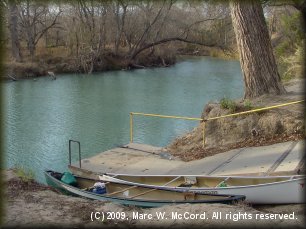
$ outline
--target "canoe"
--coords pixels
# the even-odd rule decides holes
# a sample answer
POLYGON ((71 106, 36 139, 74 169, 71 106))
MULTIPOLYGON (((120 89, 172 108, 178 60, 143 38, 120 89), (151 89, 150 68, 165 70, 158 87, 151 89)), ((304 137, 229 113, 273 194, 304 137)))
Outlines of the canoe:
POLYGON ((279 176, 215 176, 193 175, 143 175, 121 174, 113 174, 109 173, 101 174, 96 173, 70 166, 70 170, 76 174, 82 174, 82 176, 98 178, 105 181, 114 181, 118 183, 124 183, 132 185, 141 185, 146 187, 180 191, 185 192, 192 192, 206 194, 222 194, 245 195, 247 199, 244 201, 254 204, 290 204, 305 203, 304 193, 305 187, 305 175, 279 176), (169 184, 167 186, 163 186, 164 182, 169 184))
POLYGON ((95 200, 108 201, 114 202, 122 204, 143 207, 157 207, 170 204, 183 204, 187 203, 191 204, 208 203, 213 203, 232 204, 244 200, 246 196, 240 195, 226 195, 204 194, 185 192, 180 192, 172 190, 162 190, 153 188, 137 186, 138 185, 123 184, 110 181, 111 182, 102 182, 98 180, 75 176, 74 177, 76 181, 76 185, 64 183, 61 178, 61 173, 50 171, 45 171, 44 173, 47 184, 66 194, 84 197, 95 200), (105 188, 105 193, 101 194, 94 192, 93 187, 98 183, 102 183, 105 188))
POLYGON ((226 176, 185 176, 180 175, 174 176, 155 176, 157 175, 148 176, 114 175, 115 176, 104 175, 99 176, 100 180, 109 181, 115 181, 119 183, 126 183, 132 185, 142 185, 146 187, 157 188, 168 190, 185 191, 206 194, 222 194, 245 195, 247 199, 244 201, 254 204, 297 204, 305 203, 304 193, 305 187, 305 176, 275 177, 246 177, 238 176, 240 177, 226 176), (162 186, 163 182, 172 182, 167 186, 162 186))

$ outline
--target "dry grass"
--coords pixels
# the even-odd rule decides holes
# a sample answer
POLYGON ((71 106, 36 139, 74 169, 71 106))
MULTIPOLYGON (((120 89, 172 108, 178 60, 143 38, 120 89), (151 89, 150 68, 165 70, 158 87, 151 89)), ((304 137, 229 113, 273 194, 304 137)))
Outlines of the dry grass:
POLYGON ((206 157, 211 156, 231 150, 239 148, 249 147, 264 146, 279 143, 290 141, 295 141, 305 139, 305 136, 302 134, 293 134, 288 135, 284 134, 279 134, 281 135, 265 136, 259 137, 239 142, 233 144, 229 144, 217 147, 203 148, 202 141, 194 141, 192 142, 185 139, 180 138, 175 140, 172 144, 167 147, 167 149, 172 155, 181 159, 184 161, 189 161, 201 159, 206 157))
POLYGON ((38 47, 36 51, 36 55, 37 57, 46 56, 50 58, 56 58, 61 57, 63 58, 68 57, 69 53, 69 51, 68 47, 63 46, 60 46, 56 47, 47 47, 49 48, 42 47, 38 47))
POLYGON ((283 81, 287 81, 293 78, 300 77, 304 76, 303 75, 303 70, 304 66, 303 55, 304 51, 302 47, 303 46, 296 46, 296 50, 295 51, 292 55, 288 56, 284 56, 280 58, 280 64, 283 69, 282 78, 283 81))

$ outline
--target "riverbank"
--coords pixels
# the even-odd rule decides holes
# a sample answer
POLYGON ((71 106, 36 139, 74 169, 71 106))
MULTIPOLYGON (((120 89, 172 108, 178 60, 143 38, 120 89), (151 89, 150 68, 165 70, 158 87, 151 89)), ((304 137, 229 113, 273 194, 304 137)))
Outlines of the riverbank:
POLYGON ((269 205, 253 206, 243 203, 239 203, 235 205, 213 204, 197 204, 193 205, 187 204, 172 206, 166 206, 157 208, 147 209, 125 206, 112 203, 96 201, 63 195, 51 188, 37 183, 33 181, 24 181, 16 175, 13 170, 6 170, 1 172, 5 179, 6 190, 5 195, 5 208, 4 227, 31 227, 35 226, 40 227, 48 226, 65 227, 75 227, 132 228, 154 227, 163 228, 167 227, 176 228, 185 228, 186 226, 199 227, 243 227, 247 226, 285 228, 290 227, 303 228, 305 220, 305 204, 280 205, 276 206, 269 205), (91 220, 91 212, 116 212, 125 213, 125 219, 91 220), (204 220, 200 218, 191 220, 190 216, 197 213, 205 213, 208 219, 204 220), (132 214, 143 214, 152 215, 152 219, 136 219, 132 214), (294 215, 294 218, 282 219, 278 218, 282 214, 294 215), (185 218, 179 219, 172 217, 172 214, 185 214, 185 218), (165 213, 165 219, 158 219, 156 215, 160 213, 165 213), (266 214, 271 218, 265 219, 266 214), (215 218, 218 213, 219 217, 215 218), (260 215, 264 216, 260 219, 260 215), (227 220, 225 217, 227 213, 227 220))
POLYGON ((3 67, 6 73, 0 78, 3 80, 8 80, 31 79, 39 77, 48 76, 48 72, 54 72, 55 74, 70 73, 85 73, 100 72, 116 70, 127 70, 156 67, 168 67, 174 65, 179 58, 208 56, 226 59, 237 59, 237 54, 222 50, 216 47, 193 47, 182 47, 175 51, 164 52, 160 51, 156 51, 152 53, 144 52, 138 55, 136 59, 131 59, 124 54, 116 55, 110 51, 106 51, 101 55, 95 59, 95 60, 92 64, 90 60, 85 61, 80 59, 82 57, 75 57, 73 56, 44 54, 38 55, 31 60, 31 57, 25 58, 23 62, 18 62, 7 60, 3 62, 3 67))
MULTIPOLYGON (((203 133, 204 123, 202 122, 190 132, 183 136, 179 137, 166 147, 166 151, 170 152, 174 156, 178 157, 185 161, 189 161, 199 159, 216 154, 238 148, 268 145, 289 141, 296 141, 305 138, 305 107, 304 103, 299 103, 275 109, 267 110, 255 113, 205 122, 205 146, 203 149, 203 133)), ((255 109, 293 102, 305 99, 305 90, 304 86, 305 80, 302 78, 296 78, 284 83, 287 93, 280 95, 265 95, 255 99, 244 101, 240 99, 236 100, 225 99, 217 103, 208 103, 203 110, 201 117, 205 119, 255 109)))
POLYGON ((154 67, 167 67, 176 63, 176 57, 171 55, 167 56, 152 55, 150 56, 143 56, 135 60, 129 60, 122 56, 117 56, 110 53, 104 55, 100 57, 99 62, 97 60, 90 71, 88 62, 88 66, 83 66, 77 58, 61 57, 48 57, 36 58, 32 61, 18 62, 4 62, 5 75, 1 78, 4 80, 9 80, 30 79, 44 76, 48 76, 48 72, 52 72, 56 74, 67 73, 84 73, 99 72, 115 70, 129 70, 141 68, 154 67))

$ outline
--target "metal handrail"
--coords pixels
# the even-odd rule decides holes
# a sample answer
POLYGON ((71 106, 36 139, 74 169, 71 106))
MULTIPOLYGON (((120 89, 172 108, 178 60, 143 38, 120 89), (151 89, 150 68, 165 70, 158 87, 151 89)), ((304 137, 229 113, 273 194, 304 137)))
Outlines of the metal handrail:
POLYGON ((240 112, 226 115, 214 117, 206 119, 206 121, 219 119, 222 118, 231 117, 241 115, 252 113, 258 112, 260 111, 273 109, 277 108, 294 104, 300 103, 306 101, 304 100, 301 100, 297 101, 281 104, 267 107, 259 108, 247 111, 240 112))
POLYGON ((247 111, 240 112, 231 114, 213 117, 205 119, 206 118, 197 118, 191 117, 177 116, 165 115, 155 114, 136 112, 130 112, 130 141, 132 144, 133 140, 133 115, 145 116, 154 117, 164 118, 179 119, 197 121, 203 121, 203 149, 205 146, 205 126, 207 121, 216 120, 218 119, 231 117, 248 114, 277 108, 290 105, 304 102, 306 100, 298 100, 300 101, 296 101, 275 105, 267 107, 259 108, 247 111))
POLYGON ((71 165, 71 144, 72 142, 77 143, 79 147, 78 146, 79 150, 79 168, 81 168, 81 149, 80 142, 78 141, 73 140, 69 140, 69 165, 71 165))

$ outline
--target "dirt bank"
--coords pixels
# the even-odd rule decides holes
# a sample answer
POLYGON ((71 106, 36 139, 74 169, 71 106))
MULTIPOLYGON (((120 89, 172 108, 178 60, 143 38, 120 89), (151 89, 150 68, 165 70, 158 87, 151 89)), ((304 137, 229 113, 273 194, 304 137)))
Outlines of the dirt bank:
POLYGON ((160 55, 156 54, 148 55, 143 54, 135 59, 131 60, 124 56, 116 55, 112 53, 105 53, 97 58, 92 66, 91 61, 82 61, 74 57, 64 57, 42 56, 37 56, 31 61, 15 62, 9 61, 5 61, 4 64, 5 73, 2 79, 7 80, 29 79, 49 75, 46 73, 51 71, 56 74, 65 73, 79 73, 98 72, 114 70, 128 70, 140 68, 155 67, 167 67, 176 63, 176 59, 174 55, 160 55))
MULTIPOLYGON (((205 148, 203 148, 203 122, 193 130, 185 135, 178 138, 165 148, 170 153, 186 161, 203 158, 209 156, 232 149, 244 147, 267 145, 282 142, 296 140, 305 138, 305 107, 304 103, 300 103, 266 111, 239 116, 209 121, 205 125, 205 148)), ((284 84, 287 91, 285 95, 267 95, 251 100, 246 101, 238 100, 233 101, 227 100, 225 105, 229 104, 230 110, 219 102, 213 102, 206 105, 201 116, 205 119, 233 113, 281 104, 304 99, 305 92, 304 87, 304 79, 299 78, 290 81, 284 84)))
POLYGON ((35 226, 42 227, 48 226, 65 227, 96 227, 141 228, 150 226, 157 227, 185 228, 190 226, 213 227, 244 227, 248 225, 279 228, 286 227, 294 227, 303 228, 305 217, 305 205, 258 206, 256 207, 241 203, 234 205, 212 204, 200 204, 192 205, 188 204, 148 209, 124 206, 117 204, 90 200, 63 195, 46 186, 38 184, 33 181, 26 182, 17 177, 12 170, 3 171, 6 178, 6 187, 4 227, 18 227, 22 226, 31 227, 35 226), (102 221, 102 219, 91 220, 92 212, 105 212, 116 212, 121 214, 122 219, 110 219, 102 221), (288 213, 294 219, 279 219, 280 213, 288 213), (149 217, 152 216, 152 219, 137 219, 135 215, 145 215, 149 217), (261 217, 270 217, 270 219, 260 219, 261 214, 268 214, 261 217), (157 214, 164 214, 164 219, 158 218, 157 214), (199 214, 197 219, 192 219, 196 213, 199 214), (206 219, 202 219, 205 212, 206 219), (277 217, 272 220, 271 217, 277 217), (179 218, 181 213, 182 219, 179 218))
POLYGON ((182 45, 176 50, 166 51, 161 47, 152 52, 147 50, 139 54, 136 58, 132 59, 123 51, 122 53, 116 55, 110 50, 106 50, 98 56, 93 59, 89 56, 79 56, 67 55, 64 50, 58 53, 48 54, 46 53, 37 55, 33 59, 28 56, 21 62, 16 62, 8 60, 4 61, 3 66, 4 64, 5 74, 0 79, 8 80, 29 79, 48 75, 47 72, 51 71, 57 74, 64 73, 77 73, 100 72, 114 70, 129 70, 141 68, 156 67, 167 67, 175 64, 177 60, 177 57, 186 56, 192 57, 199 56, 209 56, 227 59, 236 58, 232 52, 226 52, 217 47, 208 47, 192 45, 186 46, 182 45))

